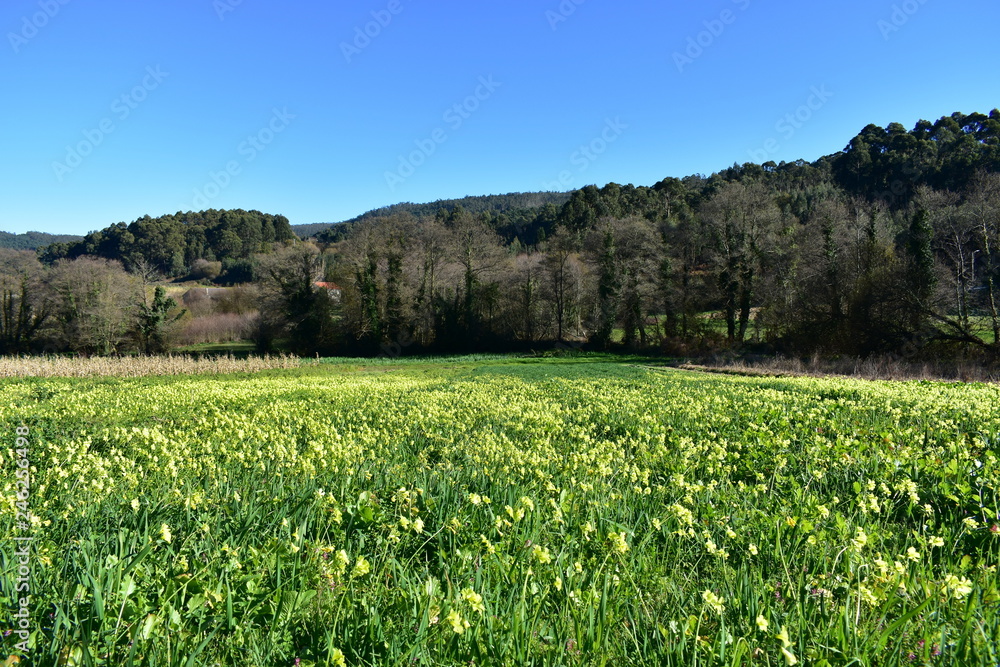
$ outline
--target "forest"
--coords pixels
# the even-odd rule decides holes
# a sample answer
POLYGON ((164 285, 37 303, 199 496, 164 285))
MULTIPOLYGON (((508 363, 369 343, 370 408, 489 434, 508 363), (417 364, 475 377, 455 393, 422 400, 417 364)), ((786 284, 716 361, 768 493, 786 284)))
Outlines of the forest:
POLYGON ((389 354, 547 348, 630 349, 693 357, 721 350, 864 356, 880 354, 996 360, 1000 351, 1000 248, 1000 110, 987 115, 958 113, 913 127, 868 125, 842 151, 813 161, 734 165, 709 176, 668 177, 651 186, 607 184, 565 193, 525 193, 378 209, 346 223, 316 229, 313 237, 300 241, 284 216, 242 210, 181 213, 114 225, 75 242, 53 243, 35 252, 4 249, 0 272, 0 353, 73 352, 100 354, 167 351, 195 341, 190 332, 225 329, 227 337, 251 339, 260 351, 282 349, 304 354, 389 354), (218 298, 183 303, 166 295, 172 284, 227 288, 218 298))

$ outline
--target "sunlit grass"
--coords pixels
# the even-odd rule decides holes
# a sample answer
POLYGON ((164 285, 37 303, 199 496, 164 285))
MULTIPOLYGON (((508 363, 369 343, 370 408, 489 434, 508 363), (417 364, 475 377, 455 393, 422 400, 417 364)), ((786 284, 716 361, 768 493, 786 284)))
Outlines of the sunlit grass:
MULTIPOLYGON (((998 628, 997 435, 1000 431, 1000 389, 994 386, 729 377, 646 369, 598 358, 554 360, 482 357, 375 364, 357 359, 243 376, 0 380, 0 427, 12 436, 22 421, 31 428, 36 548, 33 558, 34 664, 281 665, 561 665, 996 665, 998 628)), ((3 450, 4 534, 15 535, 13 446, 3 450)), ((0 580, 12 609, 16 563, 7 559, 0 580)))

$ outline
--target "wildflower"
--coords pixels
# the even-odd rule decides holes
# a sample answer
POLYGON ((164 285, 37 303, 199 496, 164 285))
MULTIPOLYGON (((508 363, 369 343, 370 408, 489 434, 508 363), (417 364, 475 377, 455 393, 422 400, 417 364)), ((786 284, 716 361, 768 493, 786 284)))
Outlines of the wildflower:
POLYGON ((944 592, 951 595, 955 599, 962 599, 969 595, 972 591, 971 581, 966 578, 959 578, 952 574, 948 574, 944 580, 944 592))
POLYGON ((748 547, 750 554, 755 556, 758 555, 758 549, 756 545, 751 543, 748 547))
POLYGON ((471 627, 471 625, 468 620, 463 619, 456 609, 452 609, 449 613, 446 619, 451 626, 453 631, 457 634, 462 634, 467 629, 471 627))
POLYGON ((171 543, 172 535, 169 527, 166 523, 162 523, 160 529, 160 535, 162 540, 168 543, 171 543))
POLYGON ((563 582, 561 578, 562 577, 557 577, 554 582, 553 584, 554 588, 558 591, 562 591, 563 582))
POLYGON ((857 528, 855 537, 851 541, 852 548, 857 554, 867 545, 868 537, 864 530, 860 528, 857 528))
POLYGON ((369 562, 362 556, 357 559, 356 564, 351 574, 352 578, 358 578, 369 574, 371 567, 369 562))
POLYGON ((879 599, 868 587, 863 584, 859 585, 859 594, 862 600, 868 605, 873 607, 877 606, 879 599))
POLYGON ((943 538, 935 536, 930 536, 928 540, 929 547, 943 547, 945 543, 943 538))
POLYGON ((461 591, 462 599, 469 604, 470 608, 474 611, 481 614, 484 613, 485 609, 482 596, 477 593, 471 588, 466 588, 461 591))
POLYGON ((140 504, 138 498, 134 498, 130 503, 131 507, 134 511, 138 511, 140 504))
POLYGON ((335 648, 332 653, 331 658, 332 664, 336 667, 346 667, 346 659, 344 655, 340 648, 335 648))
POLYGON ((973 530, 979 528, 979 523, 974 518, 970 517, 966 517, 963 521, 963 523, 968 529, 973 530))
POLYGON ((624 531, 618 533, 612 532, 608 534, 608 539, 611 544, 611 547, 613 551, 619 554, 624 554, 629 550, 629 546, 626 541, 624 531))
POLYGON ((786 627, 782 626, 781 630, 776 637, 782 643, 781 650, 783 656, 788 666, 792 666, 797 664, 798 660, 794 654, 789 650, 792 645, 790 641, 786 627))
POLYGON ((541 564, 546 564, 552 562, 552 557, 549 550, 538 545, 534 545, 532 549, 532 557, 541 564))
POLYGON ((412 522, 412 528, 415 533, 420 534, 424 531, 424 522, 419 518, 418 518, 412 522))
POLYGON ((726 536, 730 539, 734 539, 738 536, 737 535, 731 528, 727 528, 726 531, 726 536))
POLYGON ((478 494, 473 493, 469 495, 469 500, 471 504, 476 505, 480 505, 482 502, 482 497, 478 494))
POLYGON ((335 568, 336 574, 340 575, 344 574, 349 563, 349 558, 345 550, 342 549, 337 552, 335 559, 335 568))
POLYGON ((828 517, 830 513, 829 509, 823 505, 817 507, 820 518, 824 519, 828 517))
POLYGON ((722 615, 724 611, 724 599, 718 596, 713 592, 709 590, 705 590, 702 594, 702 598, 706 605, 710 607, 717 615, 722 615))
POLYGON ((906 556, 909 560, 914 561, 918 561, 920 558, 920 553, 912 546, 907 549, 906 556))
POLYGON ((769 627, 769 623, 767 619, 762 615, 758 615, 756 619, 756 624, 760 632, 767 632, 769 627))

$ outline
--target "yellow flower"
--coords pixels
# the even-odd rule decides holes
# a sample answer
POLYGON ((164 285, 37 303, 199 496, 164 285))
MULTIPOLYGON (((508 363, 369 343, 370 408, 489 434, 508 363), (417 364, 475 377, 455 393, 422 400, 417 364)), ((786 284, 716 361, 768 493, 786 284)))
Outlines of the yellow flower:
POLYGON ((969 595, 972 591, 971 581, 966 578, 959 578, 952 574, 948 574, 944 580, 944 592, 948 593, 956 599, 962 599, 969 595))
POLYGON ((790 667, 797 664, 798 660, 794 654, 789 651, 787 647, 782 647, 781 651, 785 659, 787 665, 790 667))
POLYGON ((473 493, 469 495, 469 499, 470 503, 474 505, 478 505, 482 503, 482 497, 477 494, 473 493))
POLYGON ((943 537, 931 536, 930 535, 928 543, 930 547, 943 547, 945 543, 943 537))
POLYGON ((482 614, 485 610, 482 596, 477 593, 471 588, 466 588, 461 591, 461 595, 463 600, 468 603, 471 609, 476 612, 482 614))
POLYGON ((860 528, 857 528, 855 537, 851 541, 852 548, 856 552, 860 552, 864 548, 868 541, 868 537, 864 530, 860 528))
POLYGON ((702 594, 702 598, 706 605, 708 605, 717 614, 721 615, 724 611, 724 599, 718 596, 713 592, 709 590, 705 590, 702 594))
POLYGON ((467 629, 471 627, 471 625, 468 620, 463 619, 456 609, 452 609, 449 613, 446 619, 456 634, 462 634, 467 629))
POLYGON ((920 559, 920 553, 912 546, 907 549, 906 557, 912 561, 916 561, 920 559))
POLYGON ((160 535, 164 542, 170 543, 172 539, 172 535, 169 527, 166 523, 162 523, 160 530, 160 535))
POLYGON ((336 667, 346 667, 346 661, 345 656, 339 648, 335 648, 332 653, 331 658, 332 664, 336 667))
POLYGON ((629 546, 626 541, 624 531, 620 532, 621 533, 611 532, 608 536, 608 540, 610 543, 613 551, 619 554, 624 554, 629 550, 629 546))
POLYGON ((756 619, 756 624, 760 632, 767 632, 769 627, 769 623, 767 619, 761 615, 758 615, 756 619))
POLYGON ((352 577, 356 578, 368 575, 371 569, 370 563, 362 556, 358 558, 352 573, 352 577))
POLYGON ((549 563, 553 560, 551 554, 547 548, 544 548, 539 545, 534 545, 532 549, 532 557, 540 563, 545 564, 549 563))
POLYGON ((750 544, 748 548, 750 554, 755 556, 758 555, 758 549, 756 545, 754 544, 750 544))
POLYGON ((140 504, 138 498, 134 498, 131 502, 130 504, 132 508, 134 511, 138 511, 140 504))

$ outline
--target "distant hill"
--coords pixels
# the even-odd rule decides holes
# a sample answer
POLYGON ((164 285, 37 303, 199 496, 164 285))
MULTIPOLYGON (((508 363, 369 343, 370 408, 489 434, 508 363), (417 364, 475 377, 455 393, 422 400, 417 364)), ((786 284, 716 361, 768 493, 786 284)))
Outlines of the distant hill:
POLYGON ((56 235, 40 232, 32 231, 22 234, 14 234, 7 232, 0 231, 0 248, 5 248, 21 250, 36 250, 53 243, 69 243, 81 241, 84 237, 71 235, 56 235))
POLYGON ((443 209, 450 212, 461 206, 465 210, 473 214, 485 212, 489 212, 497 216, 517 211, 522 211, 541 208, 550 204, 560 209, 570 198, 572 193, 538 192, 530 193, 511 193, 500 195, 468 196, 460 199, 440 200, 430 203, 418 204, 407 202, 371 210, 356 217, 339 223, 317 223, 291 226, 293 230, 301 238, 308 238, 337 225, 352 225, 366 220, 399 214, 408 213, 418 217, 433 216, 443 209))

